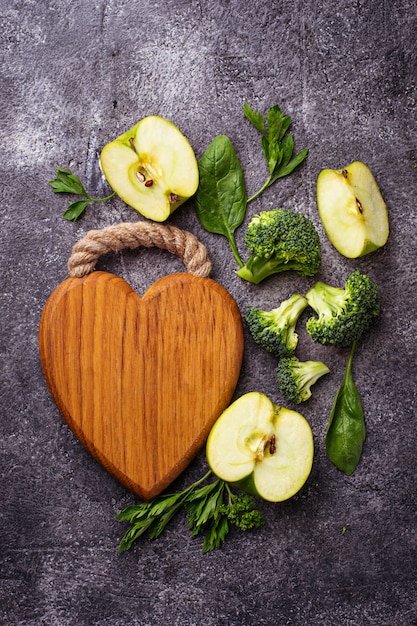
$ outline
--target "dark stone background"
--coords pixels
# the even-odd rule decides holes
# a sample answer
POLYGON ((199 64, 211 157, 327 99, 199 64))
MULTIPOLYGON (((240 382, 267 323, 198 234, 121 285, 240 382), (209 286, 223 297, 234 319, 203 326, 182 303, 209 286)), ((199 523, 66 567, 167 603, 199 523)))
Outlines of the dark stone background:
MULTIPOLYGON (((3 6, 1 21, 2 80, 1 269, 1 530, 0 622, 12 626, 154 626, 158 625, 199 626, 305 625, 312 626, 409 626, 417 623, 416 576, 416 316, 415 312, 416 262, 416 4, 409 0, 278 1, 206 0, 177 1, 77 0, 11 0, 3 6), (308 160, 294 175, 280 181, 248 209, 247 221, 255 211, 280 206, 302 211, 316 223, 324 243, 321 279, 339 285, 354 268, 367 272, 380 284, 381 317, 359 344, 353 371, 366 414, 367 438, 361 463, 352 477, 345 477, 326 459, 324 437, 329 411, 344 370, 347 351, 319 348, 300 332, 299 358, 322 358, 333 372, 317 384, 312 399, 301 408, 314 430, 316 456, 312 474, 301 493, 283 505, 260 504, 267 526, 253 534, 231 533, 222 550, 202 556, 200 541, 191 539, 184 517, 176 519, 159 541, 141 543, 122 557, 115 551, 125 528, 114 516, 135 499, 89 456, 65 425, 47 391, 38 359, 37 334, 40 315, 47 297, 66 276, 66 263, 73 244, 89 229, 142 218, 119 199, 90 207, 76 225, 60 218, 67 203, 47 186, 56 166, 71 166, 94 196, 109 191, 99 172, 98 155, 103 145, 149 113, 164 116, 182 128, 199 157, 217 133, 227 134, 234 144, 245 171, 247 190, 253 193, 266 177, 257 135, 241 115, 244 100, 264 113, 277 102, 292 119, 296 148, 310 148, 308 160), (360 159, 372 168, 390 210, 391 234, 386 248, 356 261, 344 259, 329 244, 319 222, 315 200, 315 181, 321 168, 343 166, 360 159)), ((236 267, 225 239, 202 231, 190 201, 169 222, 195 232, 207 246, 214 264, 213 277, 229 290, 243 311, 248 305, 272 307, 296 290, 304 291, 313 281, 285 274, 255 288, 234 275, 236 267)), ((141 293, 158 277, 182 269, 181 261, 160 250, 106 256, 98 266, 119 273, 141 293)), ((274 381, 274 361, 247 338, 244 363, 236 395, 259 389, 281 403, 274 381)), ((203 451, 172 488, 182 487, 199 477, 206 468, 203 451)), ((242 247, 243 228, 238 231, 238 247, 242 247)))

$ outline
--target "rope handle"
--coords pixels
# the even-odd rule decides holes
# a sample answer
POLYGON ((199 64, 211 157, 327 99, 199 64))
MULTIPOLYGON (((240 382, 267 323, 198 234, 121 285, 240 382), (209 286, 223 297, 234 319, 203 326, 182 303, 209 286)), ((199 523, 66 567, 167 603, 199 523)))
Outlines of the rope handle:
POLYGON ((132 223, 122 223, 104 228, 100 230, 89 230, 85 236, 74 245, 68 263, 69 277, 83 277, 93 272, 98 259, 104 253, 119 251, 125 248, 134 249, 142 246, 148 248, 155 247, 166 250, 180 257, 183 261, 188 272, 198 277, 208 277, 213 266, 208 256, 206 247, 191 233, 173 226, 141 221, 132 223))

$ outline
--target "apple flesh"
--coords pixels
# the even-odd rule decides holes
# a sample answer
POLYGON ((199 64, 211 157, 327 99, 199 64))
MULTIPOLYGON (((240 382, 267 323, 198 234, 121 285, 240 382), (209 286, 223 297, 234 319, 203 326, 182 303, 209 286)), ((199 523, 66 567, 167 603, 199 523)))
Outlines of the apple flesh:
POLYGON ((172 122, 157 116, 149 116, 144 118, 129 130, 104 147, 100 156, 100 165, 104 175, 112 188, 127 204, 135 209, 145 217, 158 222, 165 221, 175 209, 179 207, 196 192, 199 183, 198 164, 193 150, 187 139, 172 122))
POLYGON ((299 491, 306 481, 311 471, 314 454, 314 447, 312 431, 306 419, 299 413, 276 405, 264 394, 257 392, 250 392, 240 397, 226 409, 218 419, 211 430, 207 441, 206 454, 209 466, 219 478, 263 499, 273 502, 279 502, 289 499, 299 491))
POLYGON ((319 215, 327 235, 330 241, 339 253, 348 258, 357 258, 373 251, 385 245, 389 234, 389 225, 387 208, 375 179, 371 171, 364 163, 357 161, 339 170, 325 169, 319 173, 317 181, 317 202, 319 215))

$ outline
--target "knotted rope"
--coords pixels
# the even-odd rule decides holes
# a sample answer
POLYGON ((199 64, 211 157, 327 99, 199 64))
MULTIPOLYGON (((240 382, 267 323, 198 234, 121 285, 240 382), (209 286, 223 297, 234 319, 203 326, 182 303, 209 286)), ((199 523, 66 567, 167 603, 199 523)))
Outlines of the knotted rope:
POLYGON ((212 265, 205 247, 192 233, 180 229, 174 226, 167 226, 150 222, 139 222, 131 223, 122 223, 104 228, 100 230, 89 230, 84 237, 74 245, 68 263, 68 270, 70 277, 82 277, 92 272, 100 256, 111 251, 116 252, 125 248, 134 249, 142 246, 147 248, 154 247, 166 250, 180 257, 183 261, 188 272, 198 277, 208 277, 211 271, 212 265))

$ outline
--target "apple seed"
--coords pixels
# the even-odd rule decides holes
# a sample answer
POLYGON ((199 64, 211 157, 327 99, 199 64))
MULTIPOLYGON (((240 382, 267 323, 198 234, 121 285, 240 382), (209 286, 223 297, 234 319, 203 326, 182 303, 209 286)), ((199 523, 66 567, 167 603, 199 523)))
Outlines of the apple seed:
POLYGON ((145 176, 142 172, 138 171, 136 173, 136 177, 138 178, 140 182, 145 182, 145 176))
POLYGON ((151 179, 149 179, 144 183, 146 187, 149 187, 153 185, 153 180, 151 179))
POLYGON ((272 456, 276 451, 276 438, 275 434, 273 434, 270 439, 269 442, 269 451, 272 456))
POLYGON ((133 137, 129 137, 129 142, 130 146, 135 153, 137 153, 134 143, 134 139, 133 137))

